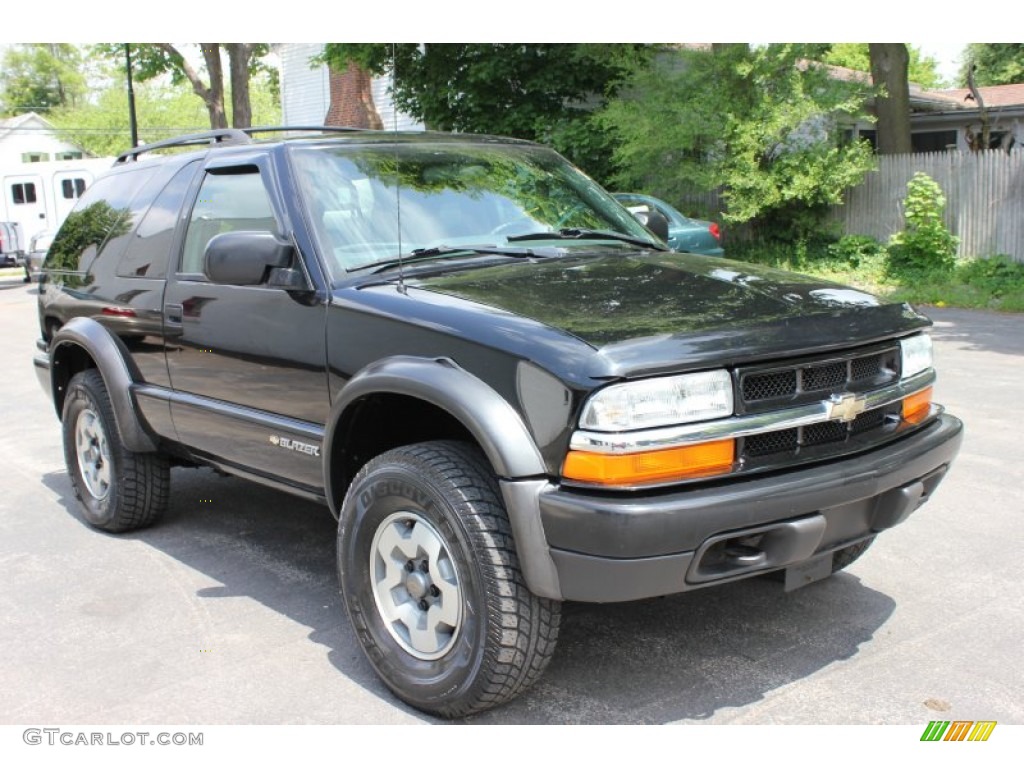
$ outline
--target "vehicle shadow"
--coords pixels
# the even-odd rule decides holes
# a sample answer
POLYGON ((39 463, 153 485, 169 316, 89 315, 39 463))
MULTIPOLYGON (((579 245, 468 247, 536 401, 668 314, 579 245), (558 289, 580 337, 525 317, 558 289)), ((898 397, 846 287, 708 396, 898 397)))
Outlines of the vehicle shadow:
MULTIPOLYGON (((660 723, 685 719, 704 720, 720 710, 759 701, 769 692, 852 656, 887 620, 896 606, 891 598, 864 586, 856 577, 844 574, 787 595, 778 583, 757 579, 672 597, 615 605, 565 604, 559 646, 545 675, 535 687, 508 705, 461 722, 496 724, 589 723, 660 723)), ((334 667, 348 679, 410 716, 441 723, 403 705, 385 688, 363 656, 346 617, 337 586, 334 559, 335 523, 324 507, 241 480, 219 476, 208 470, 173 470, 171 510, 161 524, 123 536, 142 542, 221 583, 196 591, 197 601, 244 595, 310 629, 310 639, 324 646, 334 667)), ((71 515, 84 525, 65 473, 56 471, 42 478, 71 515)))
POLYGON ((529 694, 499 710, 469 719, 476 723, 655 724, 685 720, 705 720, 720 710, 745 706, 763 699, 767 693, 811 675, 840 660, 850 658, 886 622, 896 606, 890 597, 864 586, 856 576, 842 574, 787 595, 779 583, 766 579, 753 579, 701 591, 632 603, 601 605, 570 603, 565 606, 558 649, 548 671, 529 694))

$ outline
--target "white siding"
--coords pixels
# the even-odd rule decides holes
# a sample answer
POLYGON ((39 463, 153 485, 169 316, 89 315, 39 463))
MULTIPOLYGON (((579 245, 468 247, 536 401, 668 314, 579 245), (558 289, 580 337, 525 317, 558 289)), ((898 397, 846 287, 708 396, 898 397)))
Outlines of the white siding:
POLYGON ((325 64, 315 68, 310 66, 310 60, 322 51, 322 44, 283 44, 280 49, 281 64, 280 77, 280 85, 282 105, 282 122, 286 125, 303 125, 314 126, 323 125, 330 101, 328 70, 325 64))
POLYGON ((42 152, 48 154, 50 161, 54 160, 57 152, 66 151, 81 151, 81 149, 56 137, 53 127, 31 114, 26 119, 14 118, 0 123, 0 167, 14 166, 22 163, 22 154, 32 152, 42 152))
POLYGON ((391 83, 390 76, 373 78, 373 98, 385 130, 411 131, 424 130, 424 125, 408 115, 396 110, 389 91, 391 83))
MULTIPOLYGON (((281 62, 280 79, 282 107, 282 120, 285 125, 307 125, 314 126, 323 124, 330 105, 330 93, 328 69, 325 65, 310 67, 310 61, 322 52, 323 44, 298 44, 286 43, 279 46, 281 62)), ((390 77, 373 78, 373 96, 376 107, 386 129, 393 131, 396 127, 396 112, 389 93, 390 77)), ((402 112, 397 112, 397 130, 423 130, 423 125, 402 112)))

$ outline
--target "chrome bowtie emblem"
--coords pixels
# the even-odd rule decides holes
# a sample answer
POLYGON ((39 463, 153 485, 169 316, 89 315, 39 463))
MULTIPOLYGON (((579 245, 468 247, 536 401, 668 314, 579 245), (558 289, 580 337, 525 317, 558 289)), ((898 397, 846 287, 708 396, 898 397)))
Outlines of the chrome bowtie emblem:
POLYGON ((826 403, 828 420, 836 420, 844 423, 852 421, 866 409, 866 399, 850 393, 839 395, 833 395, 826 403))

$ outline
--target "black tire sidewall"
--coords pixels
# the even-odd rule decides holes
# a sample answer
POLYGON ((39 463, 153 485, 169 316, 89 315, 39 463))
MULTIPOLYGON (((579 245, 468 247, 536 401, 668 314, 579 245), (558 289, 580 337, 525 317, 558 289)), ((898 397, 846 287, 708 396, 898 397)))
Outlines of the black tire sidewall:
POLYGON ((358 477, 347 495, 339 526, 338 549, 339 574, 348 614, 368 658, 387 685, 400 698, 417 708, 442 713, 475 696, 473 689, 486 652, 488 613, 484 576, 472 554, 471 536, 442 486, 409 467, 392 462, 383 462, 358 477), (386 518, 397 512, 414 512, 431 523, 443 539, 457 570, 463 602, 461 627, 453 647, 440 659, 428 661, 415 658, 399 645, 385 626, 375 603, 370 580, 372 542, 377 529, 386 518))
POLYGON ((83 515, 90 524, 99 528, 106 528, 115 520, 118 505, 118 479, 121 475, 121 460, 118 433, 112 414, 103 399, 103 392, 95 392, 96 383, 88 372, 72 379, 65 400, 62 417, 62 429, 66 463, 75 494, 82 504, 83 515), (110 469, 111 481, 107 495, 102 499, 97 499, 88 491, 78 459, 75 435, 79 416, 87 408, 96 414, 105 433, 111 465, 110 469))

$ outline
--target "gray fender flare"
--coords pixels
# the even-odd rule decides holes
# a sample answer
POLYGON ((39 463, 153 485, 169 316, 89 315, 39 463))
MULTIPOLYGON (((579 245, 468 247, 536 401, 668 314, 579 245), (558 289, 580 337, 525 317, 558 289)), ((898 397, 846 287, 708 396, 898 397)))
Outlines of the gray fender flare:
MULTIPOLYGON (((546 475, 545 464, 526 425, 516 410, 500 395, 481 380, 447 358, 421 358, 409 356, 394 356, 370 364, 351 378, 333 404, 324 440, 324 477, 330 479, 334 445, 334 432, 347 409, 361 398, 380 393, 397 394, 412 397, 429 403, 451 414, 474 436, 500 478, 524 478, 546 475)), ((328 499, 335 498, 336 494, 328 487, 328 499)))
POLYGON ((78 317, 72 319, 58 330, 53 339, 50 349, 50 365, 51 387, 54 397, 54 404, 60 417, 66 389, 66 380, 61 387, 61 359, 69 345, 83 349, 94 362, 103 379, 112 404, 118 433, 125 447, 134 452, 155 452, 159 448, 140 420, 131 391, 131 386, 141 378, 130 357, 119 341, 105 327, 95 320, 87 317, 78 317))
POLYGON ((540 518, 537 495, 546 482, 547 468, 522 417, 502 396, 481 380, 447 358, 420 358, 408 356, 395 356, 370 364, 348 382, 333 405, 324 440, 324 473, 327 499, 335 516, 339 515, 341 501, 333 485, 332 461, 335 429, 350 406, 361 398, 378 393, 400 394, 422 400, 446 411, 461 423, 475 438, 498 476, 524 578, 529 589, 541 597, 561 599, 557 571, 550 555, 540 518))

